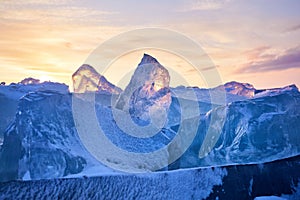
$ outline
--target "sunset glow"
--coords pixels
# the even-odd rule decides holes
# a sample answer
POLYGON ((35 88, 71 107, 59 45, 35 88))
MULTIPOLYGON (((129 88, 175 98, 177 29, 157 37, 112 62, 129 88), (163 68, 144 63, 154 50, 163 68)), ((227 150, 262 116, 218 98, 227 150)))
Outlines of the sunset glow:
MULTIPOLYGON (((0 46, 1 50, 0 59, 0 81, 11 82, 18 82, 27 77, 31 77, 47 81, 63 82, 72 87, 71 75, 80 66, 85 63, 89 54, 103 42, 122 32, 137 28, 152 27, 165 28, 179 32, 189 37, 198 43, 207 53, 211 58, 219 71, 224 82, 235 80, 241 82, 248 82, 259 88, 280 87, 294 83, 300 86, 300 46, 299 42, 300 34, 300 2, 296 0, 282 1, 257 0, 253 1, 221 0, 212 1, 198 0, 175 0, 140 2, 129 0, 123 3, 108 1, 96 1, 90 0, 85 2, 66 0, 49 2, 40 0, 20 1, 9 1, 3 0, 0 5, 0 46)), ((205 87, 205 83, 198 77, 194 75, 193 69, 180 58, 167 52, 152 50, 142 50, 120 57, 120 61, 115 61, 114 65, 123 68, 113 68, 107 71, 105 76, 116 85, 122 73, 128 73, 136 67, 145 52, 151 53, 164 65, 179 73, 183 73, 190 84, 205 87)), ((179 82, 173 81, 173 87, 179 82)), ((125 77, 123 81, 130 80, 125 77)))

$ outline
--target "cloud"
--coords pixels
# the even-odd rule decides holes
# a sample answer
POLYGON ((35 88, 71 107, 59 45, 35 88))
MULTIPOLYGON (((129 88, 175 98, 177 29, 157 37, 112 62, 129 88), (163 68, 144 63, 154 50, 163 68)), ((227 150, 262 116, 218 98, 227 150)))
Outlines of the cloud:
POLYGON ((31 0, 28 2, 17 2, 13 4, 4 3, 0 5, 1 16, 0 21, 4 21, 12 23, 38 23, 51 24, 55 23, 84 24, 100 24, 109 20, 107 19, 113 15, 119 14, 117 12, 107 11, 93 7, 90 5, 83 6, 77 3, 68 0, 48 2, 37 0, 31 0))
POLYGON ((255 63, 264 61, 268 59, 273 59, 277 53, 278 55, 279 53, 279 52, 273 49, 269 46, 260 46, 253 49, 246 51, 242 52, 242 56, 243 55, 248 59, 246 60, 250 60, 252 62, 254 61, 257 62, 255 63))
POLYGON ((232 0, 190 0, 192 1, 187 1, 187 2, 182 11, 188 11, 205 10, 216 10, 220 9, 227 3, 231 1, 232 0))
POLYGON ((259 48, 255 49, 251 51, 247 53, 251 56, 248 57, 254 59, 243 65, 241 69, 238 70, 239 73, 248 73, 261 72, 274 71, 290 69, 295 68, 300 68, 300 46, 298 46, 298 47, 286 50, 281 54, 280 55, 273 53, 275 54, 269 54, 265 52, 272 50, 271 49, 266 47, 264 48, 259 48), (256 56, 255 52, 257 52, 256 56))
POLYGON ((285 32, 292 32, 300 30, 300 24, 293 26, 285 30, 285 32))

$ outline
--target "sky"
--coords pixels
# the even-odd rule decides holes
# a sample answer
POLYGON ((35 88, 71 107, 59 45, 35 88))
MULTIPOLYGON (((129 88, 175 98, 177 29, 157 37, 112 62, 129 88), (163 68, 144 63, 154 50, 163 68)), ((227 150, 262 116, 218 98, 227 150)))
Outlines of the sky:
MULTIPOLYGON (((88 57, 104 42, 127 31, 151 27, 168 29, 184 35, 198 44, 211 59, 219 73, 223 83, 233 80, 251 83, 257 88, 265 88, 280 87, 292 84, 300 85, 300 0, 294 0, 159 0, 146 1, 130 0, 119 1, 89 0, 84 1, 70 0, 55 0, 51 1, 33 0, 24 1, 0 0, 0 81, 11 82, 18 82, 27 77, 32 77, 47 81, 64 82, 72 88, 72 74, 83 64, 88 62, 88 57)), ((110 68, 103 73, 108 80, 122 87, 127 83, 133 71, 145 53, 151 54, 163 65, 179 74, 192 86, 205 87, 205 78, 198 76, 190 63, 179 55, 164 50, 152 49, 139 49, 119 55, 118 59, 113 61, 110 68)), ((180 79, 171 78, 171 86, 181 85, 180 79)), ((119 48, 117 46, 106 51, 113 52, 119 48)), ((126 42, 121 45, 130 45, 131 41, 126 42)))

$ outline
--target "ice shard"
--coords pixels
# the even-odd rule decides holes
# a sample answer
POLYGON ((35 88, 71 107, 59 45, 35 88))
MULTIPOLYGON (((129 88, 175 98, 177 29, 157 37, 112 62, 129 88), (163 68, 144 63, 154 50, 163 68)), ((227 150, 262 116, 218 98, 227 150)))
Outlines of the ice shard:
POLYGON ((142 59, 134 73, 128 85, 125 89, 120 95, 115 107, 122 110, 129 112, 133 120, 138 123, 145 124, 150 123, 152 117, 160 116, 160 113, 166 113, 171 103, 171 95, 169 86, 170 78, 168 70, 161 65, 156 59, 149 55, 145 54, 142 59))
POLYGON ((103 76, 98 73, 92 66, 85 64, 84 64, 72 75, 73 85, 74 89, 73 87, 75 93, 96 92, 102 91, 107 92, 113 94, 119 94, 121 91, 121 89, 111 83, 103 76))

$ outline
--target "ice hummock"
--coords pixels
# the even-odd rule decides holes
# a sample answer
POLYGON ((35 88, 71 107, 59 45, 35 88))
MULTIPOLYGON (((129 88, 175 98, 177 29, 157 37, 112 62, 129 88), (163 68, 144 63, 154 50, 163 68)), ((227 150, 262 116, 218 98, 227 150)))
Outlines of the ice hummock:
POLYGON ((19 102, 19 99, 28 93, 32 92, 41 91, 55 91, 59 93, 64 94, 69 93, 68 85, 61 83, 57 83, 48 81, 46 82, 42 82, 38 79, 33 78, 29 77, 30 78, 26 78, 18 83, 12 83, 8 85, 0 85, 0 145, 2 144, 3 136, 4 131, 14 118, 17 110, 17 106, 19 102))
POLYGON ((144 54, 142 59, 134 73, 131 79, 129 84, 121 94, 117 102, 115 107, 129 113, 134 121, 141 124, 146 124, 151 122, 151 116, 161 116, 161 113, 167 113, 169 107, 171 103, 171 95, 169 86, 170 78, 168 70, 163 67, 157 60, 148 54, 144 54))
POLYGON ((0 181, 5 181, 19 179, 40 179, 57 178, 73 174, 80 173, 82 170, 95 165, 103 170, 107 169, 92 157, 84 148, 77 134, 72 115, 72 98, 71 94, 63 94, 53 91, 37 91, 39 92, 30 93, 21 98, 13 123, 9 126, 4 135, 4 140, 0 154, 0 181))
POLYGON ((196 136, 193 143, 180 159, 176 161, 180 168, 195 166, 205 166, 238 164, 246 164, 272 161, 283 158, 299 155, 300 151, 300 138, 298 137, 300 132, 300 110, 298 109, 300 105, 300 93, 295 90, 291 91, 287 90, 272 96, 265 96, 258 98, 253 98, 242 101, 238 101, 230 103, 225 106, 221 106, 208 111, 204 116, 200 116, 201 122, 196 136), (208 126, 218 127, 225 118, 225 122, 220 133, 220 137, 217 142, 213 147, 208 145, 211 151, 207 156, 202 159, 197 158, 197 153, 205 151, 204 141, 204 136, 207 132, 208 126), (226 115, 219 115, 219 117, 213 120, 211 119, 212 113, 221 113, 227 109, 226 115))
POLYGON ((232 81, 217 87, 214 89, 223 88, 224 88, 227 93, 235 95, 243 96, 249 98, 253 97, 255 94, 256 88, 255 90, 254 86, 248 83, 241 83, 234 81, 232 81))
POLYGON ((107 80, 104 76, 100 75, 92 66, 85 64, 83 64, 72 76, 73 84, 73 88, 75 93, 96 92, 102 91, 107 92, 113 94, 119 94, 122 90, 108 81, 107 80))

